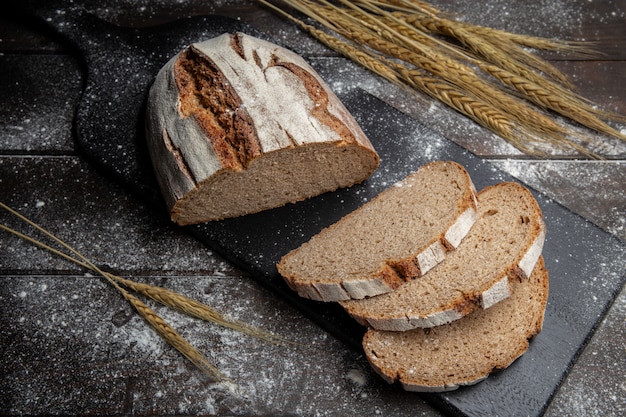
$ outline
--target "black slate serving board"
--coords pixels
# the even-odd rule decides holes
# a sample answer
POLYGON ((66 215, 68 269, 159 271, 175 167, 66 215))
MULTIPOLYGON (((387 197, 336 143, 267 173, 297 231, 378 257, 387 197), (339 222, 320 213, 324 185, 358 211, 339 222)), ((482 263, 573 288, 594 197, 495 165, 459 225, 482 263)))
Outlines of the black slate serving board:
MULTIPOLYGON (((234 263, 248 270, 257 281, 291 303, 330 333, 358 351, 363 330, 335 305, 301 299, 287 288, 277 273, 275 263, 287 252, 423 164, 438 159, 458 161, 468 169, 478 189, 503 181, 514 181, 511 177, 365 92, 356 89, 339 96, 361 125, 381 156, 381 165, 377 172, 363 184, 323 195, 304 202, 253 215, 186 228, 190 233, 234 263)), ((152 28, 133 29, 114 26, 83 12, 80 8, 47 1, 40 6, 31 5, 27 13, 69 40, 86 65, 86 85, 75 119, 76 139, 88 159, 146 201, 153 203, 160 214, 166 215, 145 148, 143 128, 143 114, 147 92, 156 73, 168 59, 190 43, 210 38, 225 32, 240 31, 277 42, 238 21, 216 16, 198 17, 152 28)), ((534 192, 544 213, 548 232, 543 255, 550 273, 550 295, 543 331, 531 344, 529 351, 506 370, 495 374, 480 384, 448 393, 426 395, 450 414, 469 416, 502 415, 541 415, 572 364, 624 283, 625 247, 617 239, 539 193, 534 192)))

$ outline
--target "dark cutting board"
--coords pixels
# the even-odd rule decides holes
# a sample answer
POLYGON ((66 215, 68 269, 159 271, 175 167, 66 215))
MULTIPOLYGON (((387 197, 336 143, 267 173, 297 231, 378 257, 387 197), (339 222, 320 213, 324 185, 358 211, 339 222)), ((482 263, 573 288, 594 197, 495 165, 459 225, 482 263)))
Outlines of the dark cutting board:
MULTIPOLYGON (((257 281, 291 303, 326 330, 359 352, 363 330, 335 305, 301 299, 289 290, 277 274, 275 263, 287 252, 423 164, 432 160, 454 160, 467 167, 478 189, 502 181, 514 181, 508 175, 363 91, 353 90, 340 97, 368 135, 381 156, 381 167, 365 183, 295 204, 253 215, 186 228, 190 233, 237 265, 248 270, 257 281)), ((27 12, 68 39, 84 61, 87 76, 85 88, 75 119, 77 141, 88 159, 133 192, 154 205, 157 212, 166 215, 146 152, 143 129, 143 115, 147 91, 160 67, 172 56, 190 43, 210 38, 225 32, 241 31, 267 39, 263 34, 235 20, 213 16, 191 18, 154 28, 132 29, 113 26, 74 8, 48 2, 27 12)), ((539 193, 534 192, 543 210, 548 232, 543 255, 550 273, 550 295, 543 332, 531 343, 529 351, 509 368, 496 374, 479 384, 448 393, 424 395, 450 414, 473 416, 498 415, 541 415, 575 359, 623 285, 626 260, 624 247, 617 239, 539 193)))

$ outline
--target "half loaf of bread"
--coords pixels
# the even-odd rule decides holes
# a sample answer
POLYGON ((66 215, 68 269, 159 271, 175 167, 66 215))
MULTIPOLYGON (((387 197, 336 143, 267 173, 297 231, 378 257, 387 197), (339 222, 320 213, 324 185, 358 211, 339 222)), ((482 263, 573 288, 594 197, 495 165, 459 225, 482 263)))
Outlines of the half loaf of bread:
POLYGON ((455 322, 429 329, 419 329, 403 332, 368 330, 363 339, 364 351, 373 368, 389 383, 398 380, 406 390, 435 392, 452 390, 464 385, 470 385, 481 381, 494 371, 505 368, 527 351, 530 339, 541 331, 548 295, 548 273, 544 266, 543 258, 539 259, 529 279, 514 280, 510 283, 513 288, 512 296, 486 310, 478 310, 455 322))
POLYGON ((478 219, 456 250, 449 253, 446 259, 420 278, 409 282, 392 292, 362 300, 352 300, 340 302, 349 314, 362 324, 381 330, 403 331, 415 328, 437 326, 459 319, 477 308, 487 308, 508 297, 511 293, 510 280, 528 277, 542 251, 545 234, 545 228, 540 208, 530 191, 516 183, 504 182, 484 189, 478 196, 478 219))
POLYGON ((425 165, 402 181, 384 191, 370 201, 313 237, 307 242, 283 257, 277 266, 279 271, 290 287, 304 297, 316 300, 331 301, 358 299, 390 292, 405 283, 419 277, 444 259, 447 252, 457 247, 476 220, 476 198, 474 185, 465 169, 457 163, 439 161, 425 165))
POLYGON ((370 142, 348 111, 314 70, 298 55, 277 45, 243 34, 225 34, 203 42, 193 44, 172 58, 159 72, 149 93, 146 122, 148 146, 158 181, 174 222, 183 225, 234 217, 284 205, 363 181, 378 167, 379 159, 370 142))

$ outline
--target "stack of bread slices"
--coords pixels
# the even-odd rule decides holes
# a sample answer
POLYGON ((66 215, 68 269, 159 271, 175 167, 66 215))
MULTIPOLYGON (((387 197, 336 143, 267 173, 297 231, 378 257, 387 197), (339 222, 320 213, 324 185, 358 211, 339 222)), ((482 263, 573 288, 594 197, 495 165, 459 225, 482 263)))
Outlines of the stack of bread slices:
MULTIPOLYGON (((363 340, 364 350, 374 369, 390 382, 399 380, 407 390, 449 390, 479 381, 495 369, 505 368, 527 349, 529 339, 540 331, 547 299, 548 277, 541 258, 545 229, 540 209, 530 192, 516 183, 502 183, 477 192, 466 170, 456 163, 439 161, 424 166, 282 258, 277 268, 290 286, 301 296, 316 300, 340 303, 347 312, 368 329, 363 340)), ((309 64, 297 54, 260 39, 240 33, 226 34, 189 46, 174 57, 160 70, 151 89, 146 112, 146 136, 155 172, 172 220, 183 226, 249 214, 295 202, 366 180, 379 165, 379 156, 352 116, 309 64)))
POLYGON ((506 368, 527 350, 530 339, 541 331, 548 293, 548 275, 541 256, 545 234, 545 228, 539 204, 527 189, 514 182, 500 183, 477 192, 466 170, 455 162, 439 161, 427 164, 283 257, 278 265, 278 270, 292 289, 305 298, 338 303, 354 318, 368 329, 363 339, 364 351, 374 370, 389 382, 399 381, 407 391, 446 391, 481 381, 495 370, 506 368))

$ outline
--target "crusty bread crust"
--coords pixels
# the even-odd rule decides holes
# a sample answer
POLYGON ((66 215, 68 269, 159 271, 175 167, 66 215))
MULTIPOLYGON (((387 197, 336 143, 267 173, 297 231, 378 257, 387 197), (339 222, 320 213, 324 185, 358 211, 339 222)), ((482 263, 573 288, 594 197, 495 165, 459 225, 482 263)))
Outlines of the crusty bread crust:
POLYGON ((393 292, 362 300, 344 300, 339 302, 352 317, 361 324, 380 330, 399 331, 438 326, 457 320, 478 308, 488 308, 510 296, 511 292, 510 284, 512 280, 526 278, 534 266, 542 251, 545 235, 545 227, 540 208, 530 191, 516 183, 501 183, 484 189, 478 196, 480 218, 454 253, 421 279, 410 282, 393 292), (487 203, 486 198, 495 200, 487 203), (507 235, 514 231, 515 236, 507 235), (497 221, 499 226, 492 226, 497 221))
POLYGON ((454 250, 469 231, 476 220, 476 191, 467 172, 458 163, 438 161, 427 164, 401 182, 391 187, 361 207, 321 232, 303 245, 284 256, 276 266, 288 285, 301 296, 320 301, 336 301, 366 298, 390 292, 407 282, 421 276, 444 259, 447 252, 454 250), (409 234, 413 232, 402 225, 390 223, 390 212, 381 212, 383 204, 389 204, 389 210, 397 210, 394 201, 400 201, 408 195, 412 197, 397 216, 399 222, 417 213, 426 217, 422 219, 412 219, 434 224, 434 233, 409 243, 412 249, 402 248, 402 255, 394 254, 387 250, 398 238, 397 233, 409 234), (437 189, 438 193, 459 196, 455 201, 448 201, 449 207, 439 207, 436 213, 420 214, 418 206, 430 197, 422 181, 431 181, 445 176, 445 188, 437 189), (380 246, 360 256, 369 258, 357 267, 354 253, 344 257, 337 254, 347 245, 355 245, 362 249, 372 244, 370 236, 375 226, 380 233, 380 246))
POLYGON ((240 33, 224 35, 191 45, 172 58, 159 72, 149 94, 146 116, 147 141, 157 179, 173 221, 181 225, 192 224, 249 214, 299 201, 363 181, 378 167, 379 157, 353 117, 309 64, 299 55, 266 41, 240 33))
POLYGON ((430 329, 417 329, 405 332, 380 331, 371 329, 365 335, 363 341, 364 351, 374 370, 389 383, 397 381, 408 391, 435 392, 454 390, 461 386, 474 384, 483 380, 492 372, 506 368, 528 350, 529 340, 541 331, 548 297, 548 273, 541 257, 528 279, 516 280, 511 284, 515 288, 511 297, 487 310, 478 310, 458 321, 430 329))

